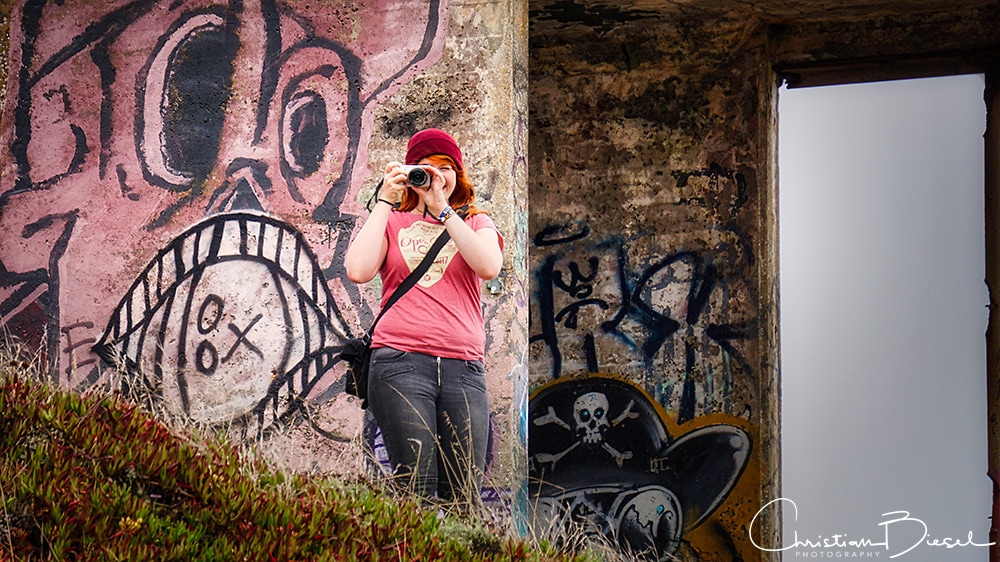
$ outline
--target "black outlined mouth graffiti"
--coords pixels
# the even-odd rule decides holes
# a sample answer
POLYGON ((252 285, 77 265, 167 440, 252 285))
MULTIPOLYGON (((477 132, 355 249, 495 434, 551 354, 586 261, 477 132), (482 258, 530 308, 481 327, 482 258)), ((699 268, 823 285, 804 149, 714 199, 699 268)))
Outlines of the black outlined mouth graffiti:
POLYGON ((234 213, 210 217, 181 234, 157 254, 121 299, 94 351, 121 372, 125 391, 147 396, 172 416, 211 426, 239 427, 246 435, 257 435, 288 419, 303 407, 304 399, 337 361, 337 352, 350 333, 325 283, 317 259, 301 233, 279 219, 252 213, 234 213))

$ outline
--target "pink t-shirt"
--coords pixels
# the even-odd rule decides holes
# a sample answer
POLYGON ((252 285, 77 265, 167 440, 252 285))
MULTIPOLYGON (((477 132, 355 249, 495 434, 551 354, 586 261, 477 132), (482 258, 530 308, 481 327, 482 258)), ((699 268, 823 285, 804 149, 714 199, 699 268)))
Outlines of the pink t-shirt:
MULTIPOLYGON (((422 279, 388 310, 379 322, 373 335, 373 347, 389 346, 403 351, 417 352, 440 357, 471 360, 484 358, 485 332, 480 300, 482 281, 460 255, 453 240, 449 240, 422 279)), ((392 211, 386 229, 388 248, 386 258, 379 271, 382 282, 382 306, 412 270, 416 268, 432 244, 445 227, 437 221, 418 214, 392 211)), ((496 230, 495 224, 487 214, 475 214, 465 221, 475 231, 487 228, 496 230)), ((504 243, 500 237, 501 251, 504 243)))

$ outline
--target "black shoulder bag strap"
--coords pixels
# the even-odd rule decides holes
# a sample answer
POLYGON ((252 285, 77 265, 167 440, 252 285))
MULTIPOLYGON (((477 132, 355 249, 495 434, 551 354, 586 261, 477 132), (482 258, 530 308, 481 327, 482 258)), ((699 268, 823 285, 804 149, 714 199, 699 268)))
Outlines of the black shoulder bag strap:
POLYGON ((410 289, 414 286, 430 267, 439 252, 449 240, 450 236, 449 232, 445 230, 438 237, 430 248, 425 256, 415 269, 411 272, 397 288, 383 307, 378 315, 373 322, 365 336, 365 345, 369 344, 376 325, 388 309, 396 302, 410 289))

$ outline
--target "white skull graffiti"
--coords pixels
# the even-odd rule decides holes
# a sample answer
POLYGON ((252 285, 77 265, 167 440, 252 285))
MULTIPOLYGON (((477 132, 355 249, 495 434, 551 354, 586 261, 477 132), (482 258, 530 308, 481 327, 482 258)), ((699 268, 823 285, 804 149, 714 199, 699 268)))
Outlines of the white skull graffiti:
POLYGON ((578 397, 574 404, 574 416, 576 423, 576 433, 581 436, 583 444, 596 444, 603 442, 603 433, 609 425, 607 415, 609 407, 608 399, 603 393, 591 392, 578 397))
POLYGON ((619 451, 606 441, 604 434, 607 429, 617 426, 627 419, 635 419, 639 417, 638 413, 632 411, 635 402, 631 399, 620 415, 613 419, 609 419, 609 401, 605 394, 597 392, 583 393, 575 400, 573 414, 577 427, 572 427, 557 415, 553 407, 549 406, 545 415, 536 417, 533 421, 535 426, 543 426, 553 424, 573 432, 578 440, 559 453, 537 453, 533 458, 539 462, 555 464, 581 444, 590 445, 599 445, 613 457, 620 468, 625 460, 631 459, 633 455, 631 451, 619 451))

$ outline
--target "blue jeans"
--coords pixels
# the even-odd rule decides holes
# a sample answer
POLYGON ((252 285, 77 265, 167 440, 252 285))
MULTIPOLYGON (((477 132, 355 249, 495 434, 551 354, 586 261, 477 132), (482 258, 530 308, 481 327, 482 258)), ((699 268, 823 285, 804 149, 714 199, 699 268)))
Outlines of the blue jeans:
POLYGON ((370 366, 369 401, 372 412, 380 428, 397 484, 427 499, 437 497, 445 502, 457 500, 471 504, 478 498, 486 461, 490 406, 486 390, 483 362, 443 358, 383 347, 373 349, 370 366))

